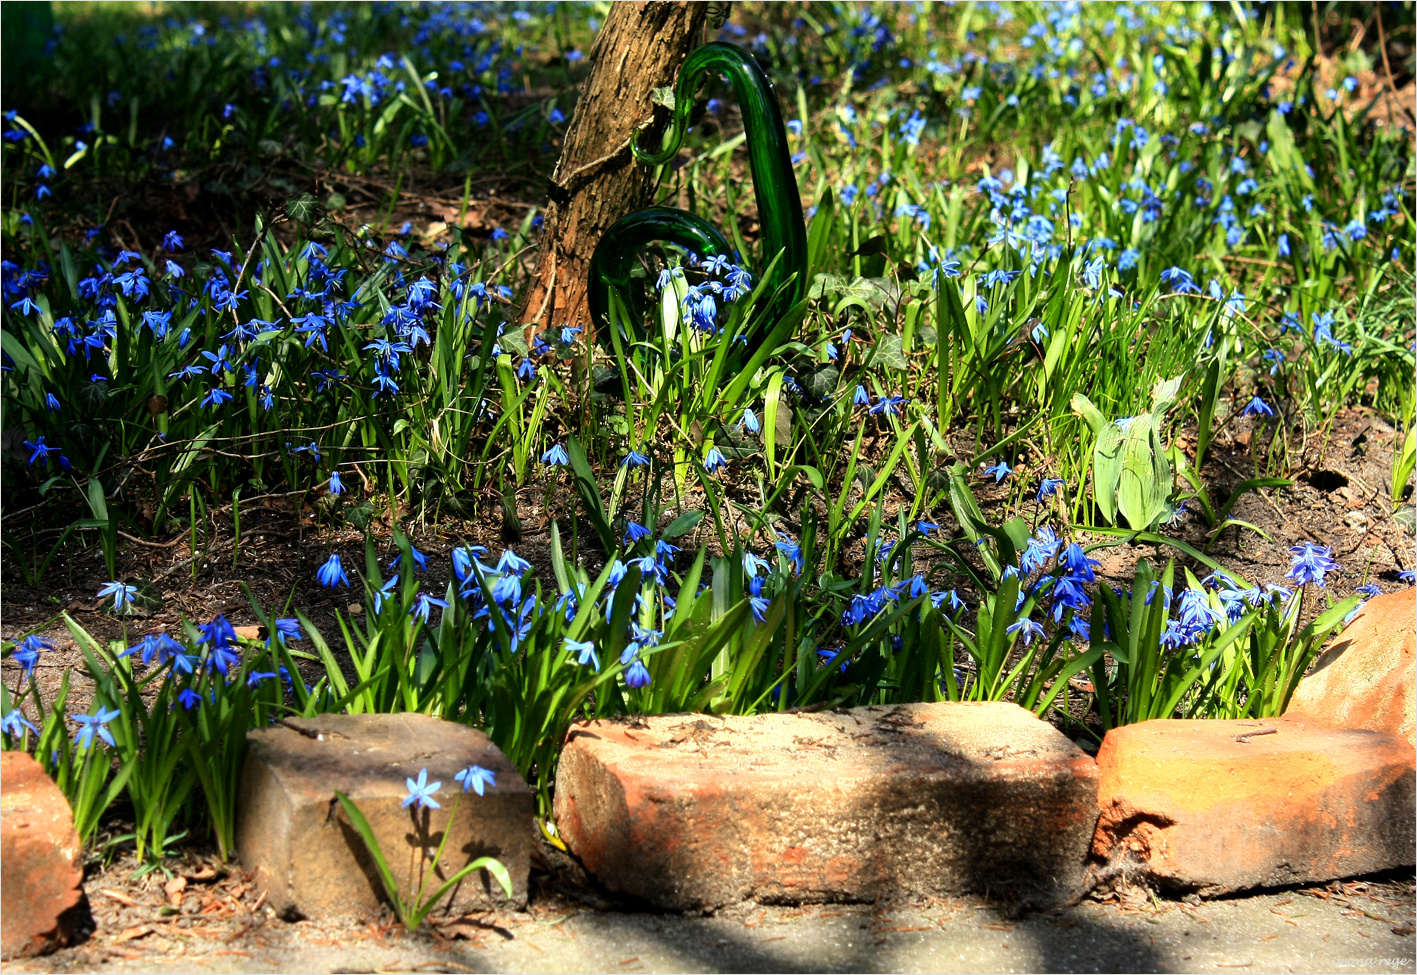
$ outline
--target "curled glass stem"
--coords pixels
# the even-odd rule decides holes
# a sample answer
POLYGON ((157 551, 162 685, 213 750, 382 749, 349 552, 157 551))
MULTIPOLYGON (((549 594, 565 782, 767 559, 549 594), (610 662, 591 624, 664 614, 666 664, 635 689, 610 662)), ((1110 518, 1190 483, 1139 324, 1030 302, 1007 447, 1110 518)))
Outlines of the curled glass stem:
MULTIPOLYGON (((727 77, 741 110, 762 236, 762 260, 764 268, 780 255, 768 282, 767 294, 774 296, 766 321, 770 327, 806 295, 807 245, 802 209, 784 126, 773 86, 749 52, 730 43, 713 42, 694 50, 685 61, 676 83, 674 119, 658 154, 641 150, 637 134, 631 148, 639 162, 661 166, 676 155, 686 134, 693 97, 705 73, 718 70, 727 77)), ((701 217, 671 207, 652 207, 633 212, 613 224, 594 250, 589 271, 589 304, 596 330, 604 332, 608 320, 610 286, 620 290, 629 305, 631 331, 641 330, 645 315, 639 288, 630 287, 637 254, 646 245, 659 240, 681 246, 702 257, 733 254, 724 236, 701 217)), ((763 336, 751 333, 746 336, 749 348, 756 348, 763 336)))

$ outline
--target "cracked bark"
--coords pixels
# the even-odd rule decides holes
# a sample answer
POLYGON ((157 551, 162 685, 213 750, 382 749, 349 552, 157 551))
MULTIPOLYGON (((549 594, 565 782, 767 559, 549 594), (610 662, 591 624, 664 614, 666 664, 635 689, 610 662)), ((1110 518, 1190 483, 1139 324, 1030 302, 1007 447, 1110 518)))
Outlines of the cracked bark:
POLYGON ((531 332, 564 325, 590 326, 586 276, 591 255, 602 234, 621 216, 652 203, 652 169, 635 163, 629 146, 633 132, 653 117, 654 123, 642 138, 642 145, 656 148, 667 114, 662 110, 651 115, 652 89, 671 85, 683 60, 701 41, 709 4, 677 1, 615 2, 590 52, 591 69, 583 84, 564 141, 542 227, 538 268, 518 314, 518 322, 531 332))

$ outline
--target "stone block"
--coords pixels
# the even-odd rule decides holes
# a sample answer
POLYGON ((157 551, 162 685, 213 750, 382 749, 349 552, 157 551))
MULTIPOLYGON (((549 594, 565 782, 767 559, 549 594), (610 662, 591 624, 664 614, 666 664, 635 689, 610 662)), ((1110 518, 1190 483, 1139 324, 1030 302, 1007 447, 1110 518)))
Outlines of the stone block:
POLYGON ((673 910, 706 909, 750 899, 766 903, 873 901, 882 895, 982 892, 1027 903, 1053 904, 1075 900, 1084 890, 1088 849, 1097 815, 1095 763, 1063 735, 1021 708, 1007 703, 942 703, 737 717, 678 715, 578 724, 570 732, 558 769, 555 805, 557 827, 568 846, 607 886, 673 910))
POLYGON ((1415 588, 1371 598, 1358 615, 1319 657, 1312 671, 1300 681, 1286 713, 1312 722, 1339 727, 1367 729, 1391 733, 1417 746, 1417 597, 1415 588))
MULTIPOLYGON (((452 831, 429 892, 476 857, 493 856, 501 861, 513 878, 513 906, 524 907, 534 829, 534 796, 524 780, 484 733, 462 725, 416 714, 322 715, 310 720, 294 719, 250 732, 239 800, 236 845, 242 864, 254 873, 272 908, 284 916, 371 916, 385 898, 374 862, 334 796, 336 789, 348 794, 368 820, 405 897, 426 876, 445 829, 452 831), (407 780, 427 768, 429 781, 442 781, 438 809, 402 808, 407 780), (496 774, 496 784, 481 795, 464 791, 454 774, 474 763, 496 774)), ((500 887, 482 870, 467 877, 434 912, 459 912, 508 905, 500 887)))
POLYGON ((1414 863, 1414 748, 1399 737, 1366 730, 1331 729, 1288 716, 1268 721, 1196 720, 1154 720, 1109 731, 1098 754, 1100 816, 1093 849, 1103 875, 1125 873, 1170 888, 1214 896, 1254 888, 1320 882, 1414 863))
POLYGON ((0 861, 3 865, 3 881, 0 885, 0 958, 8 959, 43 954, 68 944, 90 919, 82 885, 83 875, 82 847, 67 800, 34 758, 25 752, 7 751, 0 754, 0 861))

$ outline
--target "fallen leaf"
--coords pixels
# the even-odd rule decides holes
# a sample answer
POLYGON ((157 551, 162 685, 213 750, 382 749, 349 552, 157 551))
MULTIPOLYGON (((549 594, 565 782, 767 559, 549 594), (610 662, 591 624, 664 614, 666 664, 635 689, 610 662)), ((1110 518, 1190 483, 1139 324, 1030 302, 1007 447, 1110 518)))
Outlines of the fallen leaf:
POLYGON ((174 908, 180 908, 182 899, 182 895, 188 883, 187 878, 182 876, 177 876, 168 881, 163 888, 168 898, 170 905, 174 908))

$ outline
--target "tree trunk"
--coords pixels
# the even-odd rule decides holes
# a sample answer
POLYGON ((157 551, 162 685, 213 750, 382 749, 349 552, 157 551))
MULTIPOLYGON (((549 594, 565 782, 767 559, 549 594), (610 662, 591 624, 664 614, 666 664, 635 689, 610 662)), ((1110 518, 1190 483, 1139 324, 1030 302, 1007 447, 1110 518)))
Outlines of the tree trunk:
MULTIPOLYGON (((566 134, 542 228, 538 271, 519 312, 518 322, 537 330, 565 325, 591 326, 587 300, 587 272, 591 254, 603 234, 617 219, 652 202, 652 169, 634 162, 630 147, 632 133, 650 117, 652 89, 672 85, 681 62, 700 43, 709 4, 666 0, 643 2, 620 1, 613 5, 590 53, 591 69, 584 82, 566 134)), ((667 114, 660 111, 655 127, 640 138, 646 148, 658 148, 658 133, 667 114)))

